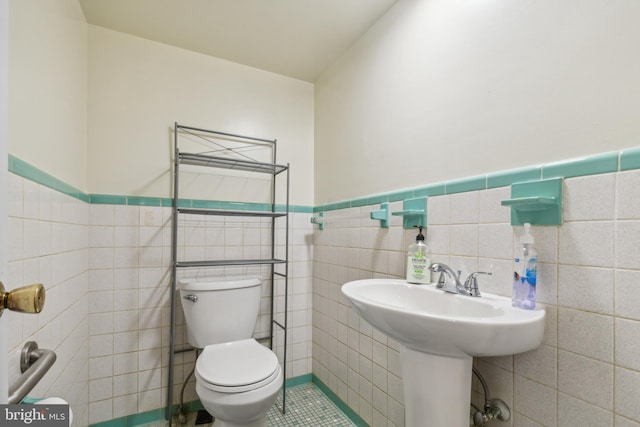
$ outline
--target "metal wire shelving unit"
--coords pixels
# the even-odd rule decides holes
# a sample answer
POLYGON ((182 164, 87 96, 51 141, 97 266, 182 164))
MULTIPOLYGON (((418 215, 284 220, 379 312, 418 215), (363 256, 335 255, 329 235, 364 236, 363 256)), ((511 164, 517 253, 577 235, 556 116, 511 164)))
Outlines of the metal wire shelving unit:
MULTIPOLYGON (((181 125, 176 122, 174 128, 173 208, 172 219, 170 340, 169 347, 169 367, 167 387, 167 402, 165 418, 171 421, 173 410, 173 389, 175 354, 186 350, 175 348, 176 312, 178 302, 177 293, 177 282, 178 270, 186 268, 265 265, 269 266, 271 282, 271 306, 269 336, 255 338, 261 341, 269 341, 269 348, 274 349, 274 325, 283 331, 282 369, 286 378, 287 358, 288 288, 289 248, 289 204, 290 166, 276 163, 277 140, 264 139, 181 125), (178 256, 179 215, 252 217, 271 218, 271 257, 264 259, 210 259, 191 261, 179 261, 178 256), (193 208, 181 206, 180 191, 180 165, 190 165, 199 167, 224 169, 265 174, 271 176, 270 210, 238 210, 193 208), (222 147, 212 140, 215 138, 227 139, 248 146, 254 144, 268 146, 272 152, 272 162, 255 161, 234 148, 222 147), (207 143, 212 143, 217 149, 201 153, 181 152, 179 144, 180 134, 196 135, 207 143), (281 320, 276 319, 276 278, 283 281, 283 294, 284 311, 281 320), (276 258, 276 225, 278 220, 284 221, 284 242, 279 243, 284 246, 284 257, 276 258), (285 201, 280 204, 276 204, 277 190, 277 179, 281 175, 286 182, 285 201), (228 154, 224 156, 210 154, 221 152, 228 154)), ((285 413, 286 404, 285 381, 282 383, 282 413, 285 413)))

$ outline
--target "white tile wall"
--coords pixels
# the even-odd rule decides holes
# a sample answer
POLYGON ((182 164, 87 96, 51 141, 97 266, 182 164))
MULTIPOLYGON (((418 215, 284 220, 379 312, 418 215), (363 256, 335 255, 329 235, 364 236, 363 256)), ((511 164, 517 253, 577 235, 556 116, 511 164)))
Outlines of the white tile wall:
MULTIPOLYGON (((558 227, 532 227, 539 253, 538 302, 547 310, 547 323, 543 345, 534 351, 514 356, 478 359, 473 361, 487 380, 493 396, 504 399, 513 410, 513 419, 500 425, 519 427, 539 426, 562 427, 576 426, 619 427, 640 427, 640 344, 640 258, 636 255, 640 236, 640 170, 565 179, 564 224, 558 227)), ((404 423, 397 345, 359 319, 339 290, 345 281, 375 277, 404 277, 404 266, 393 269, 379 259, 403 260, 407 245, 413 241, 415 231, 402 232, 398 218, 393 216, 391 229, 383 229, 368 218, 372 206, 349 211, 362 219, 327 223, 325 230, 314 231, 313 372, 371 426, 402 427, 404 423), (366 239, 350 240, 353 235, 365 235, 366 239)), ((463 270, 463 276, 477 269, 493 271, 492 277, 481 276, 480 289, 510 297, 513 250, 523 227, 510 227, 508 209, 500 206, 500 201, 510 196, 508 187, 467 193, 429 198, 427 242, 432 248, 432 259, 463 270)), ((476 383, 472 396, 479 404, 483 398, 476 383)), ((328 217, 343 215, 347 212, 329 212, 328 217)), ((391 210, 401 210, 397 203, 391 210)))
MULTIPOLYGON (((85 204, 10 173, 9 204, 9 287, 40 281, 47 286, 47 304, 44 313, 32 316, 9 314, 10 382, 17 377, 17 355, 24 342, 31 339, 58 352, 58 361, 32 395, 58 395, 70 401, 80 426, 162 407, 165 399, 169 319, 168 270, 170 262, 170 210, 165 208, 85 204)), ((640 236, 640 205, 637 201, 640 171, 566 179, 565 222, 562 227, 533 227, 541 259, 538 298, 547 308, 547 326, 543 346, 527 354, 476 361, 495 395, 504 399, 515 411, 510 426, 563 426, 578 425, 640 427, 640 365, 637 361, 640 318, 638 291, 640 270, 636 249, 640 236)), ((329 223, 324 231, 312 231, 308 214, 292 214, 288 367, 288 378, 313 372, 372 426, 404 426, 398 345, 370 327, 352 311, 338 288, 348 280, 373 277, 403 277, 406 247, 414 238, 415 231, 403 231, 396 216, 388 230, 379 228, 365 207, 331 214, 363 217, 329 223)), ((510 226, 507 208, 497 207, 509 190, 498 189, 430 198, 427 240, 433 250, 433 258, 462 269, 464 275, 476 269, 492 270, 494 275, 481 281, 482 289, 509 296, 514 243, 523 228, 510 226)), ((181 239, 181 256, 192 258, 265 254, 270 240, 260 224, 238 223, 224 230, 213 220, 193 223, 181 239)), ((193 365, 193 353, 177 354, 176 389, 193 365)), ((265 332, 268 324, 262 315, 256 331, 265 332)), ((185 341, 184 329, 178 329, 178 344, 185 341)), ((282 336, 275 342, 281 355, 282 336)), ((187 392, 187 400, 196 399, 193 391, 187 392)), ((264 299, 270 295, 265 285, 264 299)))
MULTIPOLYGON (((159 408, 165 405, 167 376, 170 317, 171 209, 139 206, 91 205, 92 276, 95 280, 91 288, 92 307, 90 339, 96 342, 96 349, 90 356, 90 392, 95 383, 95 393, 90 393, 90 422, 98 422, 159 408), (112 364, 112 370, 101 366, 103 362, 112 364)), ((179 260, 198 260, 216 258, 267 258, 271 256, 269 223, 252 217, 248 219, 188 216, 180 223, 178 254, 179 260)), ((312 233, 311 226, 306 223, 306 216, 293 214, 291 218, 289 321, 287 378, 311 373, 311 272, 307 265, 311 265, 312 247, 307 243, 312 233)), ((181 270, 178 277, 200 277, 225 274, 259 275, 264 278, 261 312, 255 331, 255 336, 266 336, 269 330, 270 286, 264 267, 238 268, 181 270)), ((174 377, 174 403, 179 402, 182 383, 192 369, 195 360, 192 352, 176 354, 174 377)), ((176 346, 180 348, 187 346, 183 315, 178 307, 177 319, 176 346)), ((197 400, 193 379, 185 391, 184 401, 197 400)), ((282 356, 283 333, 276 333, 276 352, 282 356)), ((283 298, 276 300, 279 313, 283 313, 283 298)))
MULTIPOLYGON (((171 208, 88 204, 9 173, 9 287, 38 282, 44 283, 47 290, 46 308, 40 315, 28 316, 9 313, 10 377, 11 382, 19 375, 18 360, 19 351, 26 340, 36 340, 42 348, 53 348, 59 358, 31 396, 62 396, 72 404, 75 426, 82 426, 165 407, 168 362, 171 243, 171 208)), ((287 378, 311 373, 311 342, 312 226, 308 222, 308 215, 291 214, 288 359, 287 378)), ((186 232, 180 234, 180 259, 270 257, 270 237, 265 224, 255 220, 209 218, 186 222, 186 232)), ((192 368, 195 360, 193 352, 176 354, 174 402, 178 401, 182 382, 192 368)), ((256 327, 256 335, 263 336, 269 332, 270 283, 263 284, 262 313, 256 327)), ((179 326, 176 335, 177 347, 186 344, 183 316, 179 308, 177 316, 179 326)), ((192 383, 186 390, 185 402, 198 399, 192 383)), ((276 350, 282 356, 283 333, 276 339, 276 350)), ((227 268, 224 273, 247 273, 252 271, 227 268)), ((278 301, 279 317, 283 317, 283 298, 278 301)), ((185 275, 205 275, 213 272, 191 271, 185 275)), ((262 275, 265 270, 257 269, 252 272, 262 275)), ((284 234, 279 232, 277 238, 282 239, 284 234)))
POLYGON ((10 350, 8 371, 10 385, 20 376, 19 363, 20 352, 25 342, 36 341, 40 348, 51 349, 57 353, 57 359, 54 365, 29 395, 33 397, 60 396, 70 402, 79 426, 86 425, 88 421, 88 400, 90 392, 88 383, 89 361, 88 356, 89 350, 88 333, 90 325, 89 318, 89 205, 14 175, 9 173, 9 199, 8 274, 6 288, 11 289, 33 283, 43 283, 46 290, 45 308, 39 315, 8 312, 4 314, 9 322, 8 346, 10 350))

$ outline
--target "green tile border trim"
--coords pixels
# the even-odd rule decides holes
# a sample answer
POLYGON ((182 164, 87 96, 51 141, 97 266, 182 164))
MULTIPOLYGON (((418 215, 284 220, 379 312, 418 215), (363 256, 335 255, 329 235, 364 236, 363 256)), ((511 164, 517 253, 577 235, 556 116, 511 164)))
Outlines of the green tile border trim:
POLYGON ((401 190, 398 192, 394 192, 389 194, 388 199, 389 202, 403 201, 406 199, 411 199, 415 197, 414 190, 401 190))
MULTIPOLYGON (((377 205, 383 203, 400 201, 411 198, 436 196, 503 187, 519 182, 557 177, 566 178, 640 169, 640 147, 633 147, 622 150, 516 169, 496 172, 453 180, 434 183, 423 186, 361 197, 314 206, 290 205, 288 210, 292 213, 306 213, 310 214, 350 208, 377 205)), ((20 176, 91 204, 104 204, 172 207, 172 199, 151 197, 98 194, 87 194, 42 171, 13 155, 9 155, 9 171, 20 176)), ((180 207, 201 207, 219 204, 221 209, 232 209, 234 202, 181 199, 179 203, 180 207)), ((268 204, 245 204, 249 210, 269 211, 272 206, 268 204)), ((284 205, 276 205, 276 211, 280 212, 284 210, 284 205)))
POLYGON ((640 169, 640 147, 637 148, 625 149, 621 151, 620 156, 620 171, 623 171, 636 169, 640 169))
POLYGON ((127 417, 122 417, 115 419, 111 420, 97 423, 93 424, 90 424, 91 427, 128 427, 127 424, 127 417))
POLYGON ((386 195, 372 195, 367 198, 368 203, 366 204, 369 205, 375 205, 379 204, 386 203, 388 198, 386 195))
MULTIPOLYGON (((92 424, 90 424, 90 427, 135 427, 150 423, 164 420, 165 414, 165 408, 159 408, 141 413, 125 416, 110 420, 92 424)), ((187 402, 184 405, 187 412, 199 410, 204 408, 198 399, 197 401, 187 402)), ((179 405, 175 404, 173 409, 173 413, 176 413, 179 405)))
POLYGON ((127 197, 125 196, 110 195, 98 194, 91 194, 90 197, 90 204, 102 204, 123 205, 127 205, 127 197))
POLYGON ((370 427, 362 418, 345 403, 328 387, 316 376, 312 374, 312 381, 341 411, 358 427, 370 427))
POLYGON ((542 173, 542 166, 534 166, 534 167, 510 170, 501 172, 494 173, 487 175, 487 188, 489 189, 509 186, 515 183, 520 182, 537 180, 541 179, 542 173))
MULTIPOLYGON (((138 414, 134 414, 107 421, 91 424, 90 427, 133 427, 157 421, 164 421, 165 413, 165 408, 160 408, 145 412, 138 414)), ((296 377, 286 379, 286 388, 290 388, 307 384, 313 382, 313 374, 307 374, 296 377)), ((184 403, 187 412, 199 410, 204 408, 199 400, 184 403)), ((172 413, 176 413, 179 405, 175 404, 172 413)))
POLYGON ((156 409, 149 411, 138 414, 134 414, 127 417, 127 427, 132 426, 138 426, 146 424, 164 419, 165 413, 164 409, 156 409))
POLYGON ((347 405, 330 389, 317 377, 312 373, 292 378, 286 379, 286 387, 287 389, 296 387, 311 383, 318 387, 327 398, 338 407, 340 411, 344 413, 344 415, 358 427, 369 427, 369 425, 356 413, 347 405))
MULTIPOLYGON (((89 194, 89 203, 94 204, 123 205, 138 206, 165 207, 171 207, 173 203, 172 199, 168 198, 137 196, 127 196, 103 194, 89 194)), ((189 205, 194 202, 190 200, 189 205)))
MULTIPOLYGON (((97 194, 92 194, 88 196, 91 204, 100 204, 123 205, 160 207, 173 207, 173 199, 169 198, 144 197, 140 196, 128 196, 97 194)), ((272 208, 271 204, 259 203, 248 203, 210 200, 192 199, 179 199, 179 207, 190 208, 241 210, 270 212, 272 208)), ((289 211, 295 213, 312 213, 313 209, 307 206, 299 206, 289 205, 289 211)), ((286 206, 277 204, 275 207, 276 212, 284 212, 286 206)))
POLYGON ((445 183, 445 190, 446 194, 451 194, 467 192, 481 190, 487 188, 487 175, 483 175, 479 176, 472 177, 449 181, 445 183))
POLYGON ((296 387, 298 386, 307 384, 312 382, 312 374, 311 373, 287 379, 286 378, 286 383, 285 388, 289 388, 296 387))
MULTIPOLYGON (((14 174, 79 200, 92 204, 97 204, 162 207, 173 207, 173 198, 100 194, 88 194, 58 179, 30 164, 12 155, 8 155, 8 171, 14 174)), ((182 199, 178 202, 180 207, 186 207, 220 209, 241 209, 255 211, 271 211, 271 204, 257 203, 241 203, 221 201, 190 199, 182 199)), ((288 210, 292 213, 313 213, 313 207, 301 205, 290 205, 288 210)), ((284 205, 276 205, 276 211, 282 213, 285 209, 284 205)))
POLYGON ((637 169, 640 169, 640 146, 617 151, 588 156, 562 161, 496 172, 447 181, 434 183, 407 190, 407 189, 376 195, 318 205, 313 208, 313 213, 317 213, 356 207, 374 205, 386 202, 392 202, 419 197, 444 195, 504 187, 520 182, 559 177, 567 178, 637 169), (363 200, 368 200, 364 205, 363 200))
POLYGON ((414 190, 414 197, 424 197, 437 196, 446 194, 446 183, 438 183, 440 184, 435 184, 423 187, 420 187, 414 190))
MULTIPOLYGON (((180 200, 178 205, 186 204, 190 205, 188 207, 196 208, 201 209, 220 209, 220 201, 198 200, 189 200, 191 201, 180 200)), ((170 199, 169 207, 173 205, 173 201, 174 200, 170 199)))
POLYGON ((8 160, 8 170, 12 173, 67 195, 86 202, 89 202, 89 196, 80 190, 45 172, 14 156, 9 155, 8 160))
POLYGON ((572 177, 591 175, 615 172, 619 171, 619 158, 620 152, 612 152, 590 156, 558 162, 547 164, 542 166, 542 179, 548 178, 563 177, 567 178, 572 177))

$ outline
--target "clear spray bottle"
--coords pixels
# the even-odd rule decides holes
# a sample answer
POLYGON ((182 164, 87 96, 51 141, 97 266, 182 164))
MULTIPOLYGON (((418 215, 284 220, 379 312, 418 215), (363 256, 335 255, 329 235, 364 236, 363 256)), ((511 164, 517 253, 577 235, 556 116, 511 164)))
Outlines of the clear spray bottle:
POLYGON ((534 245, 534 239, 530 232, 530 223, 524 223, 524 234, 520 237, 517 252, 514 261, 514 272, 513 285, 512 306, 526 309, 534 309, 536 302, 535 300, 537 276, 537 251, 534 245))

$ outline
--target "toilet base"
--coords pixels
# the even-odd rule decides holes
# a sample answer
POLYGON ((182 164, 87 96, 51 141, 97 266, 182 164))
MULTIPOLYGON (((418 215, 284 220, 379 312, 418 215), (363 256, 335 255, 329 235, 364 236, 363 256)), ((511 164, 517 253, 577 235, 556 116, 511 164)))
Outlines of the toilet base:
POLYGON ((259 419, 246 423, 238 423, 216 419, 212 426, 213 427, 267 427, 267 423, 266 416, 259 419))
POLYGON ((195 425, 205 424, 209 424, 213 423, 214 419, 213 416, 203 409, 199 410, 198 410, 195 422, 195 425))

